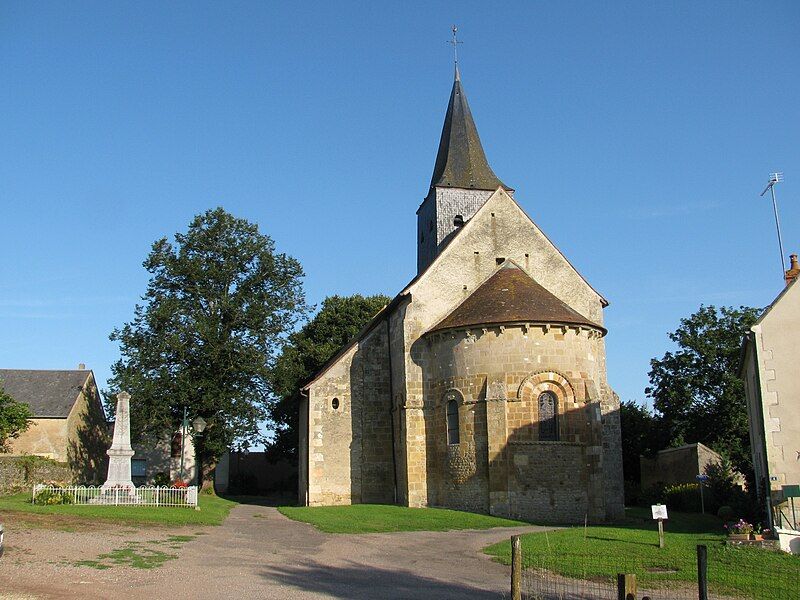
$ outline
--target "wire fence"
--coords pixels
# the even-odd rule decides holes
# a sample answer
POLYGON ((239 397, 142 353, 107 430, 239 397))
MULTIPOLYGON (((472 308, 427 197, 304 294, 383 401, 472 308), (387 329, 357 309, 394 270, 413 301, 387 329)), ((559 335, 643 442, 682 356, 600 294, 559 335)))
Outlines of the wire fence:
POLYGON ((116 486, 112 487, 76 486, 59 486, 38 484, 33 487, 32 500, 33 504, 46 505, 73 504, 78 505, 135 506, 170 507, 181 507, 196 508, 198 504, 198 492, 196 486, 182 487, 168 487, 150 486, 134 487, 116 486))
POLYGON ((705 598, 712 600, 779 600, 800 598, 800 562, 789 562, 779 568, 754 560, 747 570, 732 570, 721 560, 709 559, 707 568, 708 596, 700 596, 697 565, 648 564, 642 561, 620 559, 619 557, 594 555, 523 555, 524 567, 521 578, 521 599, 526 600, 615 600, 620 599, 618 574, 634 574, 636 582, 636 598, 640 600, 694 600, 705 598))

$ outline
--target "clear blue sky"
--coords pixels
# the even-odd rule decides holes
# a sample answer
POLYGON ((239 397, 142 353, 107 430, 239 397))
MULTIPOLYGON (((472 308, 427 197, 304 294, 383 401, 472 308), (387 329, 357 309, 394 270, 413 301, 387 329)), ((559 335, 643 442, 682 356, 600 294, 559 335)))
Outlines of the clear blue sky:
POLYGON ((104 383, 119 352, 107 334, 129 319, 148 278, 141 265, 153 240, 185 228, 193 215, 219 205, 254 222, 305 267, 307 296, 314 303, 331 294, 396 293, 415 273, 415 211, 427 190, 452 79, 450 25, 459 23, 462 78, 490 163, 503 181, 515 188, 518 202, 611 304, 606 313, 609 380, 623 399, 643 399, 650 359, 670 349, 667 333, 702 303, 765 306, 782 288, 770 201, 758 197, 773 169, 787 173, 778 191, 786 251, 800 251, 800 3, 649 3, 315 3, 42 3, 6 1, 0 4, 0 366, 7 368, 72 368, 84 361, 104 383))

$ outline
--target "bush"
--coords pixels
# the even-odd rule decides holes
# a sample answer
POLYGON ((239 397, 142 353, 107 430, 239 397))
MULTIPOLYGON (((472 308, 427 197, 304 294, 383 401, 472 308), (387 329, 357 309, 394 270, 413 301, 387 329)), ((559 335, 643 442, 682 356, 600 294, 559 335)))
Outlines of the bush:
POLYGON ((153 485, 161 487, 169 486, 170 482, 170 477, 168 473, 164 472, 159 472, 154 476, 153 481, 153 485))
POLYGON ((700 494, 700 488, 699 484, 688 483, 665 486, 663 494, 663 503, 674 510, 684 512, 700 512, 701 507, 700 494))
POLYGON ((69 493, 64 490, 56 488, 55 490, 46 489, 39 492, 34 499, 34 504, 47 505, 59 505, 74 504, 74 497, 69 493))
POLYGON ((718 517, 725 522, 731 521, 734 518, 735 512, 731 506, 724 505, 719 507, 717 514, 718 517))
POLYGON ((713 510, 726 506, 731 508, 735 515, 743 515, 751 519, 759 520, 759 509, 757 505, 738 483, 740 476, 733 468, 729 460, 724 458, 719 464, 709 464, 706 468, 708 494, 707 507, 713 510))

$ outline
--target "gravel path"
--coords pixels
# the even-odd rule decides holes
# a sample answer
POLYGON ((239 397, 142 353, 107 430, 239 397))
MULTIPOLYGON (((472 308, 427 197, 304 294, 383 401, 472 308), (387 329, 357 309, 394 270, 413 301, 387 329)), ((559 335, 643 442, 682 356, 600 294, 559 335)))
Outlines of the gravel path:
POLYGON ((505 528, 477 531, 427 532, 351 535, 321 533, 311 526, 289 520, 269 506, 238 505, 221 527, 196 528, 152 528, 115 530, 98 526, 96 530, 68 532, 18 527, 6 520, 8 550, 0 562, 0 596, 3 600, 35 598, 92 598, 193 599, 229 598, 302 599, 341 598, 354 599, 496 599, 508 596, 509 568, 493 562, 479 551, 485 546, 515 534, 544 529, 539 527, 505 528), (147 548, 180 557, 153 569, 141 569, 118 564, 104 570, 74 564, 82 560, 90 560, 122 548, 147 548))

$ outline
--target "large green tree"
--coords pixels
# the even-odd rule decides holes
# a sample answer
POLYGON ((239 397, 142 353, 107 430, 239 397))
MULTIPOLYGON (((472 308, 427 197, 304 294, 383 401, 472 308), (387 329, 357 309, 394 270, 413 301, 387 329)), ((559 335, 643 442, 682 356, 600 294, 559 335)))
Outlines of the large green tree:
POLYGON ((112 366, 111 391, 126 390, 131 394, 131 429, 134 437, 167 435, 179 426, 186 406, 190 419, 201 417, 208 423, 205 432, 195 440, 203 483, 210 484, 209 475, 221 454, 232 445, 260 442, 259 424, 267 417, 266 408, 271 392, 270 372, 286 337, 307 310, 302 285, 303 270, 296 259, 276 252, 273 240, 259 231, 257 226, 217 208, 195 217, 185 233, 177 233, 172 244, 165 238, 156 241, 143 265, 151 276, 141 305, 135 306, 134 319, 112 333, 111 339, 120 343, 121 359, 112 366))
POLYGON ((660 416, 661 424, 668 438, 669 445, 679 445, 683 443, 700 442, 728 456, 738 470, 747 475, 752 472, 746 403, 743 383, 738 374, 741 344, 744 334, 754 323, 760 313, 759 309, 742 306, 738 308, 728 307, 701 306, 698 311, 680 321, 680 326, 668 336, 677 346, 677 350, 665 353, 661 359, 651 359, 650 385, 646 390, 660 416))
POLYGON ((10 441, 16 438, 22 433, 28 429, 31 423, 32 414, 28 405, 23 403, 17 402, 2 389, 2 385, 0 385, 0 452, 8 452, 10 441))
POLYGON ((639 456, 644 455, 651 455, 664 447, 665 440, 659 425, 659 419, 648 408, 633 401, 622 401, 620 405, 620 416, 622 443, 623 473, 626 481, 639 482, 641 473, 639 456))
POLYGON ((348 297, 334 296, 326 298, 316 316, 300 330, 291 335, 275 365, 273 376, 274 389, 276 399, 269 409, 270 421, 275 433, 268 450, 275 457, 296 457, 298 445, 298 427, 300 392, 300 386, 311 377, 335 354, 347 343, 353 339, 360 330, 390 299, 383 295, 364 296, 353 295, 348 297))

